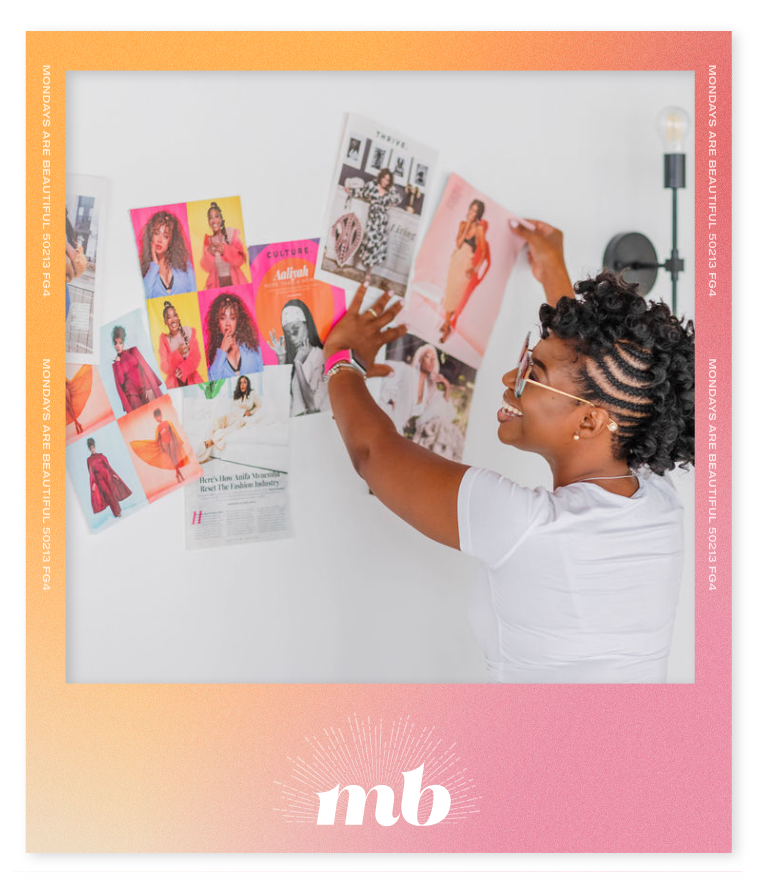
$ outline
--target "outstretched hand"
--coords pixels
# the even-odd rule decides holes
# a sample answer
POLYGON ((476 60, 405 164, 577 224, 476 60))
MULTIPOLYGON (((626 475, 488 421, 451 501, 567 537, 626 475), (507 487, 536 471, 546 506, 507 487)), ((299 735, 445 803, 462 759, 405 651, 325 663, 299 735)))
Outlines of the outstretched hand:
POLYGON ((527 242, 530 267, 534 277, 543 285, 549 302, 555 304, 562 295, 573 296, 573 290, 566 267, 564 256, 562 231, 545 222, 529 218, 528 222, 535 227, 530 229, 517 219, 510 220, 509 225, 512 231, 527 242))
POLYGON ((351 349, 364 361, 368 377, 378 377, 390 374, 392 370, 388 365, 375 363, 375 358, 383 345, 390 343, 406 333, 406 326, 402 325, 386 328, 401 310, 403 305, 399 299, 389 306, 391 294, 386 292, 369 308, 361 314, 360 311, 367 288, 363 283, 358 289, 347 311, 330 332, 324 344, 324 355, 326 360, 340 350, 351 349))
POLYGON ((284 336, 277 336, 276 332, 273 328, 269 333, 268 340, 269 345, 276 354, 280 364, 284 363, 286 358, 286 346, 284 336))

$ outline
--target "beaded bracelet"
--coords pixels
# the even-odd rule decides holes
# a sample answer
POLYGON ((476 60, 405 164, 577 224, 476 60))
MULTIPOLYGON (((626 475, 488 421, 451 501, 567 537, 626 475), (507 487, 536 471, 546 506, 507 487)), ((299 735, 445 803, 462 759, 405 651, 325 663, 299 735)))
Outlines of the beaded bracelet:
POLYGON ((335 375, 342 370, 347 369, 355 372, 364 379, 366 379, 366 375, 358 366, 346 361, 339 361, 332 366, 324 375, 324 381, 327 382, 335 375))

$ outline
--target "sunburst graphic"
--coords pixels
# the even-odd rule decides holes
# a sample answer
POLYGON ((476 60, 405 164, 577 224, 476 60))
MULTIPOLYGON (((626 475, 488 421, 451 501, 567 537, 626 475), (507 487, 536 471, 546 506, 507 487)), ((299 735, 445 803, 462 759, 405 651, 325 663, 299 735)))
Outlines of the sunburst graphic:
MULTIPOLYGON (((478 812, 480 796, 472 778, 468 777, 453 743, 448 746, 437 734, 434 726, 417 731, 409 716, 392 721, 389 728, 382 718, 373 723, 370 717, 363 719, 354 714, 348 718, 348 729, 325 728, 322 736, 305 737, 311 751, 309 757, 287 757, 292 766, 291 780, 287 783, 275 781, 280 787, 280 805, 273 808, 289 823, 317 823, 319 804, 318 793, 352 784, 359 785, 366 791, 377 785, 387 785, 393 790, 396 803, 401 803, 404 781, 403 773, 423 765, 422 795, 418 810, 418 822, 423 824, 430 815, 433 794, 425 789, 430 785, 440 785, 448 790, 450 797, 450 809, 443 823, 457 823, 478 812)), ((375 805, 370 801, 368 808, 372 813, 375 805)))

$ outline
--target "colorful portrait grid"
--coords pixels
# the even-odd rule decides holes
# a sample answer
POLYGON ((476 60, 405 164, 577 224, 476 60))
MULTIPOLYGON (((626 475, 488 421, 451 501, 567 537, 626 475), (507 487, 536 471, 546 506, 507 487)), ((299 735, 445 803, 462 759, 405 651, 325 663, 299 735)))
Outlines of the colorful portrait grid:
POLYGON ((134 209, 130 212, 145 294, 152 348, 166 388, 171 389, 262 371, 263 366, 261 338, 255 319, 255 307, 247 254, 240 198, 235 196, 134 209))
POLYGON ((100 333, 101 362, 99 366, 67 366, 66 389, 66 460, 68 472, 92 532, 100 531, 200 476, 202 470, 154 365, 149 339, 140 310, 135 310, 103 326, 100 333))

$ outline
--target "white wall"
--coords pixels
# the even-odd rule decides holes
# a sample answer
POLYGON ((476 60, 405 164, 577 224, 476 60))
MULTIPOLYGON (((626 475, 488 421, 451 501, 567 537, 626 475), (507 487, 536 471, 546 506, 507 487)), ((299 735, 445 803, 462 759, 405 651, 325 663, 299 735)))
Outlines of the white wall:
MULTIPOLYGON (((453 170, 513 212, 550 221, 564 230, 567 261, 573 279, 599 270, 606 242, 617 232, 636 229, 651 237, 662 260, 670 251, 670 194, 662 189, 662 156, 653 117, 666 104, 693 109, 692 73, 81 73, 67 76, 67 167, 70 172, 103 176, 111 181, 107 237, 99 247, 105 287, 103 322, 144 303, 128 210, 161 203, 240 194, 248 244, 318 236, 346 110, 373 118, 439 149, 439 190, 453 170)), ((467 627, 466 598, 477 569, 473 561, 425 539, 381 507, 354 475, 330 416, 293 420, 291 483, 294 540, 186 553, 183 544, 183 492, 178 492, 100 534, 91 537, 71 485, 67 485, 67 679, 71 682, 484 682, 483 658, 467 627)), ((523 261, 515 269, 477 383, 464 461, 493 468, 526 484, 551 483, 542 459, 501 446, 495 434, 502 373, 515 364, 522 335, 534 326, 543 294, 523 261)), ((674 476, 687 506, 688 559, 671 660, 669 681, 693 682, 693 472, 674 476)), ((689 140, 686 191, 680 194, 680 252, 688 268, 679 285, 679 311, 693 317, 693 145, 689 140)), ((669 278, 663 272, 651 296, 669 298, 669 278)))

